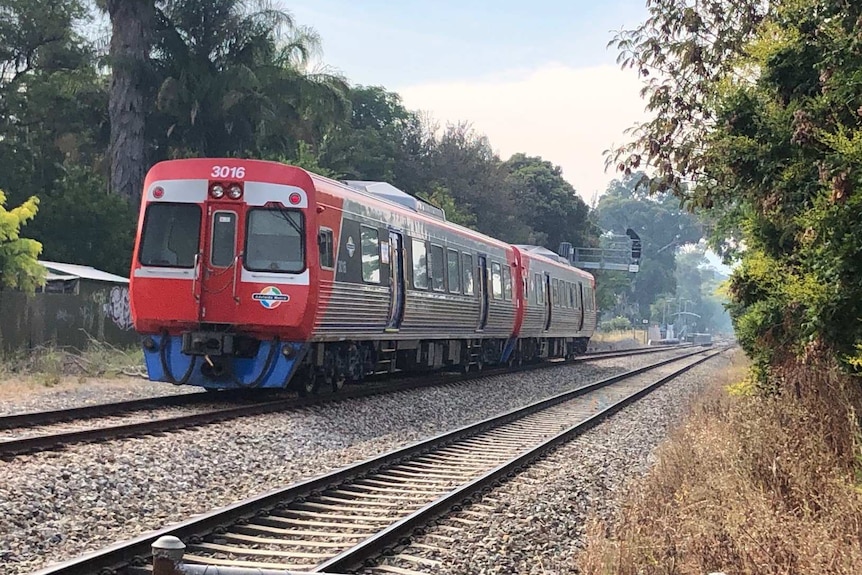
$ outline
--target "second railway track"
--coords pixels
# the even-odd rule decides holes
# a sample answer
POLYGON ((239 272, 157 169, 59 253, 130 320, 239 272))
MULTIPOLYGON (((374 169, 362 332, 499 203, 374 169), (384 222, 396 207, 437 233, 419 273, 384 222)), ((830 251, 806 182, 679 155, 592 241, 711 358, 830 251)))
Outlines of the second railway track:
POLYGON ((341 470, 223 508, 185 522, 40 571, 35 575, 88 575, 118 573, 141 575, 150 571, 146 559, 151 545, 159 536, 174 535, 185 542, 188 552, 184 558, 190 573, 202 573, 206 566, 289 570, 312 572, 347 572, 361 567, 380 553, 408 544, 413 530, 495 484, 556 445, 581 432, 678 375, 725 351, 721 350, 697 350, 623 373, 397 450, 341 470))
POLYGON ((370 383, 366 385, 346 388, 337 393, 305 397, 281 396, 274 399, 253 399, 250 395, 234 392, 213 394, 203 393, 159 397, 45 412, 26 413, 0 417, 0 436, 7 436, 0 440, 0 457, 8 458, 23 454, 53 449, 77 443, 105 441, 181 429, 244 417, 305 407, 327 401, 336 401, 428 386, 454 383, 502 374, 547 367, 552 367, 585 361, 665 352, 685 346, 590 353, 569 362, 553 362, 520 367, 515 369, 492 369, 466 374, 440 373, 427 377, 413 377, 392 383, 370 383), (140 413, 146 410, 167 409, 184 407, 193 408, 222 402, 216 409, 202 409, 196 412, 169 416, 140 413), (61 429, 48 429, 46 433, 32 432, 35 427, 55 425, 59 423, 65 424, 61 429), (107 425, 87 426, 86 423, 99 418, 110 418, 107 425), (117 422, 116 418, 128 414, 133 421, 117 422), (241 402, 244 404, 224 406, 228 402, 241 402))

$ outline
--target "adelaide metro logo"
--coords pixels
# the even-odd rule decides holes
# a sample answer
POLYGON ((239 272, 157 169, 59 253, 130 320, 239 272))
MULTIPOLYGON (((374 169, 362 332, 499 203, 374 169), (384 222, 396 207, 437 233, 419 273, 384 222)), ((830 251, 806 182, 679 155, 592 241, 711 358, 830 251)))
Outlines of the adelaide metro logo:
POLYGON ((290 296, 281 292, 276 286, 269 286, 256 293, 253 294, 253 299, 260 302, 262 306, 268 309, 273 309, 279 306, 283 302, 289 301, 290 296))

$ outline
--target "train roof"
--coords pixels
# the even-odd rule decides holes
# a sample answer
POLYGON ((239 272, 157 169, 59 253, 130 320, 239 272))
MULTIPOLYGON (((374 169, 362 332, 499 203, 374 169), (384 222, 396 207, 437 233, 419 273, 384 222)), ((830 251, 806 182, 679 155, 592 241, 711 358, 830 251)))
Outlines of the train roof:
POLYGON ((586 278, 593 278, 592 274, 571 264, 567 259, 547 248, 540 246, 520 244, 512 244, 518 249, 531 257, 538 259, 542 259, 554 264, 565 267, 573 271, 579 275, 586 278))
POLYGON ((348 180, 343 182, 351 187, 364 191, 390 203, 395 203, 419 213, 427 214, 442 221, 446 221, 444 210, 407 193, 386 182, 348 180))
POLYGON ((385 182, 347 181, 339 181, 306 171, 316 186, 323 184, 330 191, 335 189, 343 193, 356 194, 387 204, 396 210, 433 223, 457 230, 463 234, 476 240, 483 241, 501 248, 511 250, 513 245, 496 238, 481 233, 477 231, 446 220, 444 211, 413 196, 385 182))

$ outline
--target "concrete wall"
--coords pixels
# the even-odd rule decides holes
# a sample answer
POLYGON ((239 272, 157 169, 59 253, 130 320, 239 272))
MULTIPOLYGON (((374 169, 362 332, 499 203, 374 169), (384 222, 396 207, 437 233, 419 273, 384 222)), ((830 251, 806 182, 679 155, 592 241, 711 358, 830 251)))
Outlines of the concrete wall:
POLYGON ((8 290, 0 291, 0 351, 5 352, 30 349, 44 345, 71 346, 80 349, 86 348, 90 337, 117 346, 125 347, 138 344, 139 339, 132 327, 127 286, 82 280, 77 294, 49 293, 27 294, 8 290))

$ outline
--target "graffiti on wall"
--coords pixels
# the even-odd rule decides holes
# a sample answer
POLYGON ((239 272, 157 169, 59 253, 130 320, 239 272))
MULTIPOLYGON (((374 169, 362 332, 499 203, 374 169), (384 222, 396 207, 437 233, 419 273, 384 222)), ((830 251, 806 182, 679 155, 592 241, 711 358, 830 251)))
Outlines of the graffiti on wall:
POLYGON ((130 310, 129 295, 129 291, 127 287, 116 286, 112 288, 106 302, 103 304, 106 317, 112 320, 117 327, 123 330, 131 330, 133 327, 130 310))

